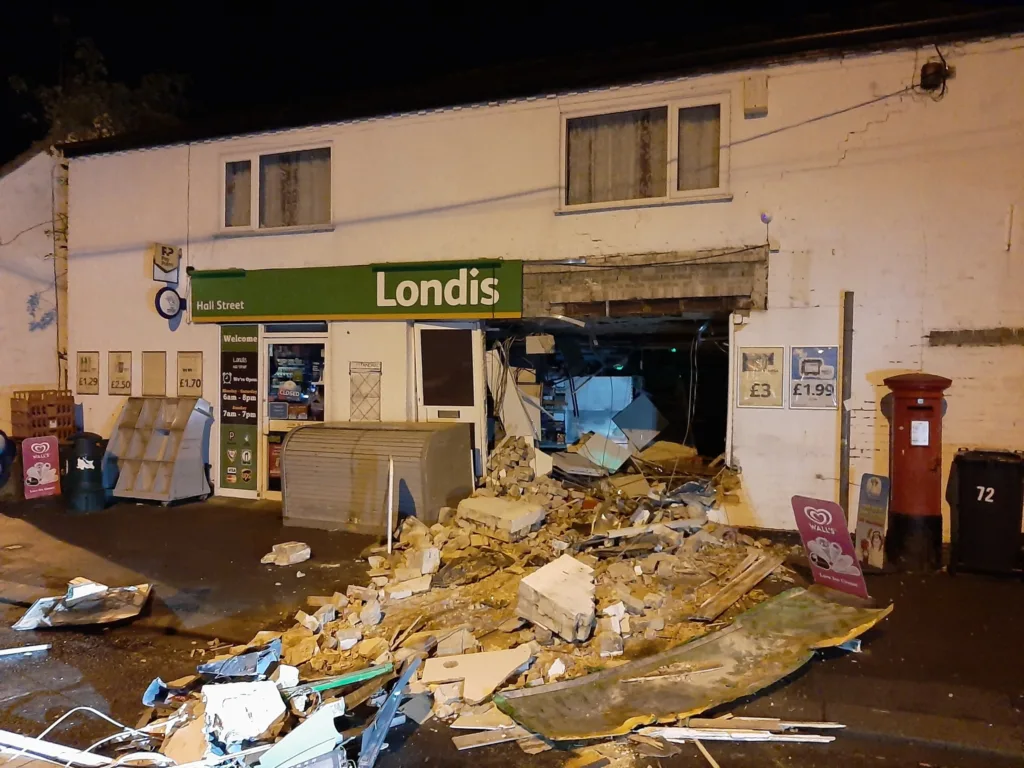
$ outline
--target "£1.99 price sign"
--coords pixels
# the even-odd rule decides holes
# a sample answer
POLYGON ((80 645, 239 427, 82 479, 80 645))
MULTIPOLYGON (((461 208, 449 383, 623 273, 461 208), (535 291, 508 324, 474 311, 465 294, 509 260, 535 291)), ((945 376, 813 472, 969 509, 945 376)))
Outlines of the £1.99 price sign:
POLYGON ((790 407, 795 409, 802 408, 835 409, 838 404, 838 346, 793 346, 790 352, 790 407))

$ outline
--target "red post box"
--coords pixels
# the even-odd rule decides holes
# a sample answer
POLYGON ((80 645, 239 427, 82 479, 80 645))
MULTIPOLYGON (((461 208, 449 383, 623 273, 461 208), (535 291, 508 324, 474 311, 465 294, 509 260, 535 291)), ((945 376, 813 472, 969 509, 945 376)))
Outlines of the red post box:
POLYGON ((941 568, 942 526, 942 441, 943 393, 952 383, 950 379, 926 373, 909 373, 886 378, 884 382, 892 391, 892 405, 890 421, 890 463, 891 487, 885 548, 888 561, 895 566, 908 570, 926 571, 941 568))

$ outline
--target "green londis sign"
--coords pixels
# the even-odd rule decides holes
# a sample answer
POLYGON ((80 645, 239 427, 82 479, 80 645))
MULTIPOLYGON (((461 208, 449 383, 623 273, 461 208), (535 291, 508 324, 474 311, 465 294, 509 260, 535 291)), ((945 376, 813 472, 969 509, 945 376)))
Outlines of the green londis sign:
POLYGON ((522 316, 522 261, 487 260, 471 262, 442 262, 284 269, 197 271, 191 275, 192 318, 195 323, 222 323, 248 321, 379 319, 463 319, 516 318, 522 316))

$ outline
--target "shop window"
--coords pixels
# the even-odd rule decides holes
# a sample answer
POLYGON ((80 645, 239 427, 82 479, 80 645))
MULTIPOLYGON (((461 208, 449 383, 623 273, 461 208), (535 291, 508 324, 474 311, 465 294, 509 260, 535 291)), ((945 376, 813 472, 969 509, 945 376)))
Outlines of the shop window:
POLYGON ((727 152, 728 98, 677 102, 641 109, 567 117, 564 121, 565 177, 565 208, 600 207, 618 203, 641 204, 723 196, 727 191, 727 152))
POLYGON ((473 335, 470 329, 423 329, 420 336, 423 391, 423 405, 428 406, 472 406, 474 402, 473 335))
POLYGON ((678 113, 679 124, 678 137, 678 168, 677 189, 681 191, 713 189, 720 187, 721 104, 710 104, 701 106, 681 108, 678 113))
POLYGON ((224 228, 233 230, 256 229, 274 229, 326 225, 331 223, 331 152, 330 147, 260 155, 226 162, 224 168, 224 228), (253 211, 258 209, 258 221, 254 224, 253 211), (254 184, 254 166, 259 169, 254 184))
POLYGON ((577 118, 567 121, 567 201, 569 205, 662 197, 666 195, 668 109, 663 107, 577 118))
POLYGON ((323 421, 325 408, 324 371, 324 343, 301 343, 297 344, 270 344, 268 363, 268 415, 271 420, 323 421))

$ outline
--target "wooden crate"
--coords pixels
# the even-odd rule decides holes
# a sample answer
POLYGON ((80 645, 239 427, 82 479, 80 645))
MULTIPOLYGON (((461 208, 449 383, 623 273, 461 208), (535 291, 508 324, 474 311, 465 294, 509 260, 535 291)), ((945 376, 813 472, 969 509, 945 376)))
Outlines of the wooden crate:
POLYGON ((52 435, 57 437, 60 442, 67 441, 75 431, 75 403, 73 393, 68 390, 40 390, 36 391, 16 391, 11 396, 11 416, 13 437, 18 440, 52 435))

